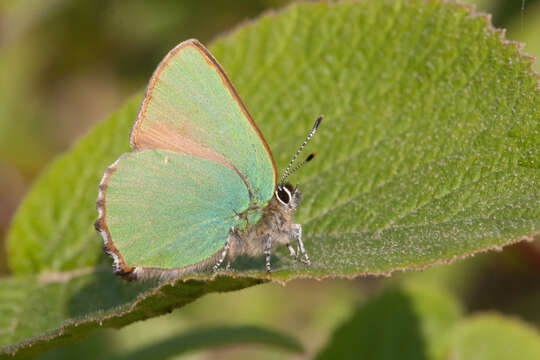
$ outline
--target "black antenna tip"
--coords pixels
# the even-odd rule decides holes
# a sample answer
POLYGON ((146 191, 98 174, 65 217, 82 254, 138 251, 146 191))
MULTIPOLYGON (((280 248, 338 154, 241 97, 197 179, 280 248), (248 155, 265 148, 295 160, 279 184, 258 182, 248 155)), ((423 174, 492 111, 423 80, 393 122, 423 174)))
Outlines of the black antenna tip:
POLYGON ((324 117, 325 116, 321 114, 317 119, 314 125, 313 130, 317 130, 318 127, 322 121, 324 117))
POLYGON ((310 154, 306 159, 305 162, 308 162, 312 160, 316 155, 316 153, 314 153, 310 154))

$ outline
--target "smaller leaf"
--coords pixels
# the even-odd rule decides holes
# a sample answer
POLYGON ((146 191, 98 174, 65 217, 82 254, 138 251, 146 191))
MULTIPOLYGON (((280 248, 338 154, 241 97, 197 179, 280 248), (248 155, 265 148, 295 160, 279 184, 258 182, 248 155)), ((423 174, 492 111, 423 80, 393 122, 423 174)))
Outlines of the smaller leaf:
POLYGON ((279 332, 254 326, 243 326, 239 327, 223 326, 218 327, 204 328, 191 331, 186 334, 176 335, 160 342, 123 355, 116 358, 116 360, 161 359, 179 355, 188 352, 219 346, 241 344, 250 344, 269 345, 286 350, 298 353, 302 353, 304 349, 301 343, 296 339, 286 334, 279 332))
POLYGON ((318 359, 423 359, 432 358, 441 351, 435 339, 444 336, 458 319, 460 315, 459 307, 453 298, 444 292, 434 287, 409 286, 407 289, 395 290, 383 294, 359 307, 349 320, 336 329, 331 339, 327 345, 318 355, 318 359))
POLYGON ((508 359, 533 360, 540 359, 540 334, 538 330, 518 320, 505 317, 495 314, 483 314, 471 317, 462 322, 453 330, 448 353, 444 358, 459 360, 471 359, 480 360, 486 359, 493 360, 504 360, 508 359))

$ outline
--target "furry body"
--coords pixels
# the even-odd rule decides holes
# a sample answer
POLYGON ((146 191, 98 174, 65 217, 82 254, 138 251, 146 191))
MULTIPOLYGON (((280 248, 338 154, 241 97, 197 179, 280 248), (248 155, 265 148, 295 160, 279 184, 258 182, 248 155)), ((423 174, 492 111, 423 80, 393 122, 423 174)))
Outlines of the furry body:
POLYGON ((214 271, 218 269, 226 257, 229 256, 228 268, 231 260, 240 255, 257 256, 264 253, 266 256, 266 267, 268 272, 271 272, 270 256, 272 247, 280 245, 287 245, 291 255, 296 257, 296 259, 309 265, 310 261, 302 243, 302 230, 301 225, 293 223, 292 218, 293 214, 301 200, 301 192, 296 188, 293 189, 291 185, 286 184, 277 186, 274 196, 265 208, 263 208, 263 215, 257 224, 242 231, 231 229, 225 245, 220 257, 213 269, 214 271), (294 250, 290 243, 292 238, 296 238, 298 241, 297 251, 294 250), (298 258, 301 252, 305 259, 298 258))
POLYGON ((272 243, 273 247, 289 244, 293 233, 292 228, 293 223, 292 218, 294 210, 283 207, 274 196, 269 203, 263 210, 263 214, 258 223, 241 232, 232 231, 231 234, 230 248, 228 252, 228 256, 233 259, 241 255, 258 256, 263 254, 267 245, 266 237, 270 234, 272 237, 272 243))

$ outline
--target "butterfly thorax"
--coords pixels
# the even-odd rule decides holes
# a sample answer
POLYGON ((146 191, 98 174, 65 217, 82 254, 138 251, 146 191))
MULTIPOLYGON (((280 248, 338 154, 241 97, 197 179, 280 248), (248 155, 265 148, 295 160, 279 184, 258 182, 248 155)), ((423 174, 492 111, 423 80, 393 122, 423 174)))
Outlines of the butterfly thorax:
POLYGON ((272 241, 273 247, 288 244, 290 241, 293 223, 293 215, 301 199, 301 193, 297 188, 293 188, 287 184, 277 188, 275 194, 266 206, 262 210, 262 215, 256 224, 247 227, 243 230, 238 230, 233 238, 231 243, 229 253, 233 258, 240 255, 257 256, 262 254, 266 246, 266 240, 268 235, 272 236, 272 241))

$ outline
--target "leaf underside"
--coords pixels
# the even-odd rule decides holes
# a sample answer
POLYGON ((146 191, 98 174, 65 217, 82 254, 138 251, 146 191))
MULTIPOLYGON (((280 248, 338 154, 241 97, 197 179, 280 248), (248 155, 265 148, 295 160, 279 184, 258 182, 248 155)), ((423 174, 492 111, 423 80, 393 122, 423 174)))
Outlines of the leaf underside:
POLYGON ((0 337, 2 345, 17 344, 3 347, 0 356, 13 354, 34 355, 61 344, 81 339, 92 330, 102 327, 120 328, 130 323, 170 312, 174 309, 183 306, 208 293, 237 290, 261 283, 260 279, 220 277, 210 280, 206 278, 165 283, 149 282, 126 282, 113 274, 110 269, 101 267, 100 269, 70 273, 44 274, 40 276, 32 276, 0 280, 1 289, 0 300, 2 315, 0 319, 0 337), (20 342, 23 338, 29 340, 20 342))
MULTIPOLYGON (((337 4, 296 4, 281 12, 265 16, 216 41, 210 49, 225 68, 271 147, 279 169, 283 169, 319 114, 324 112, 326 118, 309 146, 319 156, 290 179, 298 183, 305 196, 295 218, 304 228, 304 241, 314 265, 309 268, 293 262, 282 249, 273 256, 273 280, 282 281, 300 276, 320 277, 387 273, 398 269, 421 268, 536 236, 540 228, 540 116, 538 78, 532 73, 530 59, 520 56, 519 47, 502 42, 501 35, 491 29, 485 17, 473 17, 469 8, 451 3, 416 1, 369 1, 337 4)), ((222 276, 207 282, 211 275, 199 274, 195 291, 181 281, 164 284, 123 284, 104 271, 43 282, 43 273, 52 271, 77 273, 80 269, 110 262, 101 252, 101 243, 91 226, 96 217, 94 203, 100 178, 107 166, 129 149, 128 133, 141 99, 138 95, 58 160, 40 177, 19 209, 8 237, 10 267, 14 273, 25 277, 0 280, 16 290, 1 293, 2 318, 0 328, 0 346, 26 341, 41 349, 78 337, 99 326, 120 326, 179 307, 207 292, 241 288, 267 280, 262 259, 232 263, 237 277, 222 276), (84 299, 86 286, 96 288, 91 302, 84 299), (37 303, 43 310, 38 317, 26 316, 37 303)), ((17 346, 6 349, 11 352, 22 348, 17 346)))

